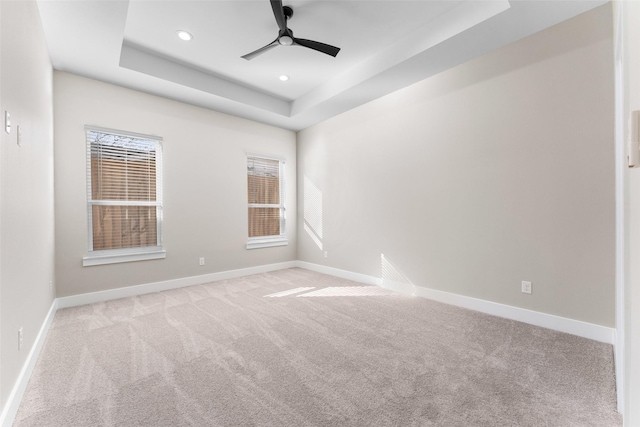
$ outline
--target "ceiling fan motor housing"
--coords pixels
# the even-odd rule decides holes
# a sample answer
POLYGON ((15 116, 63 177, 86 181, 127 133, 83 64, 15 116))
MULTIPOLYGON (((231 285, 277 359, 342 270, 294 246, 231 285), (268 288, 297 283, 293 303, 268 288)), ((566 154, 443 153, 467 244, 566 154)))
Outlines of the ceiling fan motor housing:
POLYGON ((293 9, 289 6, 283 6, 283 11, 285 16, 287 20, 290 19, 293 15, 293 9))

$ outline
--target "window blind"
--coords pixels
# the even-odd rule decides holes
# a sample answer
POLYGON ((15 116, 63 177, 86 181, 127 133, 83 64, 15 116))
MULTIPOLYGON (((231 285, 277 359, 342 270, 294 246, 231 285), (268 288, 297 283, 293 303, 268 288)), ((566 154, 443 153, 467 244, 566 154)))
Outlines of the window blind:
POLYGON ((248 176, 249 230, 249 238, 272 236, 279 236, 284 234, 284 182, 283 178, 284 162, 272 159, 248 156, 247 172, 248 176))
POLYGON ((156 247, 160 245, 161 197, 161 146, 159 140, 151 139, 88 128, 86 132, 87 140, 88 194, 90 234, 90 249, 94 251, 102 250, 156 247))

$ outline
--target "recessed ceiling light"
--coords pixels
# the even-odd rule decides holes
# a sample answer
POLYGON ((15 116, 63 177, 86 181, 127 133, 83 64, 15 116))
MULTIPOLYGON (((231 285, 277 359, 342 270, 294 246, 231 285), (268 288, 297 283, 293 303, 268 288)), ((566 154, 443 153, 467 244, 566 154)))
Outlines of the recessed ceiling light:
POLYGON ((179 38, 184 41, 189 41, 193 39, 193 35, 190 33, 186 31, 182 30, 179 30, 175 32, 179 38))
POLYGON ((287 75, 281 75, 279 78, 282 82, 287 81, 291 78, 287 75))

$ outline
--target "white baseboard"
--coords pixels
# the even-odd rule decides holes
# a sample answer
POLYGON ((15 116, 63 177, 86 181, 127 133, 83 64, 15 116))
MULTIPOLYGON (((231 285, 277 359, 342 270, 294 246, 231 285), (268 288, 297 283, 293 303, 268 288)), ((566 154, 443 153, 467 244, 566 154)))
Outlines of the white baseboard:
MULTIPOLYGON (((585 322, 508 305, 498 303, 419 286, 414 286, 416 296, 425 298, 472 310, 529 324, 586 338, 613 345, 615 344, 615 329, 585 322)), ((302 261, 297 261, 298 267, 370 285, 381 285, 381 280, 375 277, 302 261)))
POLYGON ((381 282, 380 278, 352 272, 322 265, 301 261, 297 261, 297 267, 325 274, 350 280, 361 283, 380 286, 381 282))
POLYGON ((531 310, 470 297, 422 287, 416 286, 416 295, 422 297, 492 315, 522 322, 561 332, 567 333, 613 345, 615 329, 585 322, 531 310))
POLYGON ((57 309, 57 300, 54 300, 37 335, 34 343, 17 378, 15 383, 0 417, 0 426, 5 427, 10 427, 13 423, 21 402, 28 383, 46 338, 57 309))
POLYGON ((284 269, 296 267, 298 263, 295 261, 285 262, 246 268, 213 273, 202 275, 145 284, 119 288, 58 298, 58 308, 65 308, 105 301, 173 289, 251 275, 284 269))

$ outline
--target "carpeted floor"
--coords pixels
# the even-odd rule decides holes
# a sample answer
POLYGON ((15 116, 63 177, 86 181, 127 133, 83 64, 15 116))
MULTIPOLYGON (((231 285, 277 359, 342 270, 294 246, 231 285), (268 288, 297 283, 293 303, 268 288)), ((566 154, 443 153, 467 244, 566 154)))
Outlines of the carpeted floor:
POLYGON ((291 269, 73 308, 58 311, 20 407, 14 426, 511 426, 622 426, 621 417, 615 412, 615 389, 612 346, 419 298, 411 297, 300 269, 291 269))

